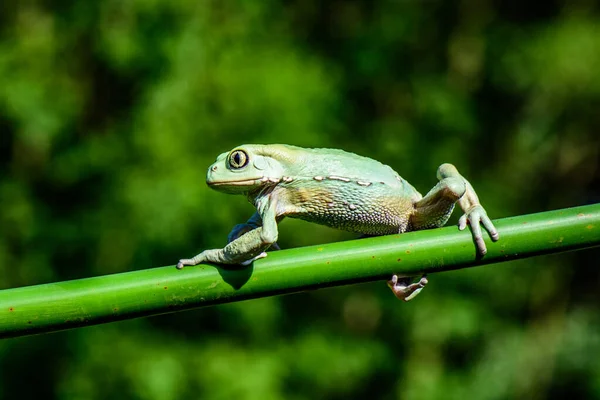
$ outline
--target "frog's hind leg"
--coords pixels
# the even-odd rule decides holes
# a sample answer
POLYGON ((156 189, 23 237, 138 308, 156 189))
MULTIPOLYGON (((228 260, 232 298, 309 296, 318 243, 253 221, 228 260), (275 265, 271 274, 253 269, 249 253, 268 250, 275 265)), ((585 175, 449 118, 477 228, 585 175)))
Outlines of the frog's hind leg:
POLYGON ((453 210, 456 203, 466 192, 466 185, 464 179, 457 177, 447 177, 441 179, 423 198, 414 204, 414 211, 410 223, 412 230, 417 230, 441 227, 447 222, 453 210))
POLYGON ((463 231, 468 223, 471 227, 472 233, 476 247, 478 257, 483 257, 487 251, 482 232, 482 226, 488 231, 492 241, 497 241, 499 236, 497 231, 485 210, 481 205, 478 197, 470 183, 464 178, 452 164, 445 163, 438 168, 437 176, 440 181, 424 198, 416 202, 411 221, 411 230, 416 230, 440 227, 446 223, 451 214, 455 204, 458 204, 465 214, 459 220, 459 229, 463 231))
MULTIPOLYGON (((409 230, 418 230, 439 227, 443 226, 449 218, 454 208, 455 204, 464 194, 466 190, 464 180, 458 177, 443 177, 442 175, 440 182, 421 199, 414 204, 414 210, 410 221, 409 230)), ((401 278, 395 275, 388 281, 388 285, 398 299, 409 301, 418 295, 428 282, 424 274, 419 281, 413 283, 411 277, 401 278)), ((438 178, 441 174, 438 170, 438 178)))

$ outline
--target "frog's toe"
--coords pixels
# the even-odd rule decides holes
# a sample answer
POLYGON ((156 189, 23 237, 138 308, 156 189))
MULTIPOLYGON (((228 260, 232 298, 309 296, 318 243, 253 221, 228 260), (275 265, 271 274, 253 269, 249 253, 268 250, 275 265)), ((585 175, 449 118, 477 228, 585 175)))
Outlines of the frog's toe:
POLYGON ((183 266, 189 265, 187 266, 195 265, 193 261, 193 259, 180 259, 176 266, 177 269, 182 269, 185 267, 183 266))
POLYGON ((483 215, 481 219, 481 221, 484 227, 488 232, 493 242, 494 241, 498 241, 499 239, 499 234, 492 222, 487 215, 483 215))
POLYGON ((468 219, 466 214, 464 214, 459 218, 458 225, 460 231, 461 229, 461 231, 465 229, 467 225, 468 219))
POLYGON ((475 241, 478 252, 481 256, 485 255, 487 252, 487 248, 484 241, 483 237, 475 237, 475 241))

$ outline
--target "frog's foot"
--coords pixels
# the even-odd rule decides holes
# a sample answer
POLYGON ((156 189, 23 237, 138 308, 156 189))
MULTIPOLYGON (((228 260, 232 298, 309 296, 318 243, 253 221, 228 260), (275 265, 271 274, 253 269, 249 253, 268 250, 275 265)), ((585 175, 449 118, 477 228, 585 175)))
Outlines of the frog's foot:
POLYGON ((206 250, 202 252, 194 257, 190 259, 180 259, 176 267, 177 269, 181 269, 185 266, 193 266, 204 262, 208 262, 223 263, 227 261, 224 258, 224 253, 222 249, 214 249, 210 250, 206 250))
POLYGON ((267 253, 265 252, 263 252, 258 255, 246 261, 241 262, 240 264, 244 266, 246 266, 258 259, 267 257, 267 253))
POLYGON ((468 223, 471 227, 472 233, 479 255, 482 256, 488 252, 483 238, 481 224, 488 232, 492 241, 496 241, 499 239, 499 235, 495 227, 482 206, 477 204, 466 211, 464 215, 460 217, 458 225, 459 230, 464 230, 468 223))
POLYGON ((240 264, 246 266, 258 259, 266 257, 267 253, 263 251, 257 255, 247 260, 240 257, 235 258, 230 256, 222 249, 213 249, 211 250, 206 250, 190 259, 180 259, 177 265, 177 269, 181 269, 185 266, 193 266, 205 262, 221 264, 240 264))
POLYGON ((388 286, 393 292, 395 296, 399 299, 407 302, 411 300, 418 295, 428 282, 428 281, 425 275, 416 283, 411 283, 413 278, 399 278, 398 275, 393 275, 392 279, 387 282, 388 286))
POLYGON ((186 266, 193 266, 203 262, 204 261, 206 261, 204 256, 204 252, 203 252, 190 259, 180 259, 176 266, 177 269, 183 269, 185 265, 186 266))

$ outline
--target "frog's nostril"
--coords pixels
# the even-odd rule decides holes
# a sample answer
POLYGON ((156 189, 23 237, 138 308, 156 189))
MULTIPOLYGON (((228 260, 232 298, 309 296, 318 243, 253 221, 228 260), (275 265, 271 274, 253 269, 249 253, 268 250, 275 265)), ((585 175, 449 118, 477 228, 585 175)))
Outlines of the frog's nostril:
POLYGON ((212 172, 217 171, 218 167, 216 165, 211 168, 211 170, 214 171, 212 172))

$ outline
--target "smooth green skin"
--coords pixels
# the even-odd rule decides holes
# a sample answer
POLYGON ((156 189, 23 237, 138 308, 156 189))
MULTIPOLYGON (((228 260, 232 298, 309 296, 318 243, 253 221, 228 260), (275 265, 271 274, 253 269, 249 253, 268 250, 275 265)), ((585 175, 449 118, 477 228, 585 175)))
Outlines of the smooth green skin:
POLYGON ((69 281, 4 290, 0 291, 0 338, 6 338, 55 331, 230 302, 353 283, 380 280, 396 272, 402 277, 451 270, 540 255, 600 246, 600 204, 586 206, 495 220, 496 224, 503 234, 502 242, 487 242, 488 252, 483 259, 476 254, 470 235, 451 227, 392 235, 277 251, 245 268, 206 264, 178 271, 171 266, 69 281))
MULTIPOLYGON (((206 250, 192 258, 179 260, 177 268, 207 262, 226 264, 247 264, 266 255, 265 250, 276 244, 278 236, 278 222, 287 216, 370 236, 396 234, 410 231, 441 227, 446 223, 457 202, 465 213, 459 220, 460 231, 470 224, 478 251, 483 256, 487 251, 480 224, 487 229, 494 242, 500 237, 470 184, 451 164, 442 164, 437 171, 439 183, 424 197, 390 167, 372 159, 336 149, 308 149, 288 145, 275 144, 271 145, 242 145, 218 156, 216 162, 208 168, 207 183, 211 188, 227 193, 245 195, 258 211, 244 224, 236 225, 229 235, 229 244, 222 249, 206 250)), ((410 279, 401 279, 396 275, 387 283, 398 298, 408 301, 418 294, 428 281, 423 277, 418 283, 410 284, 410 279)))

